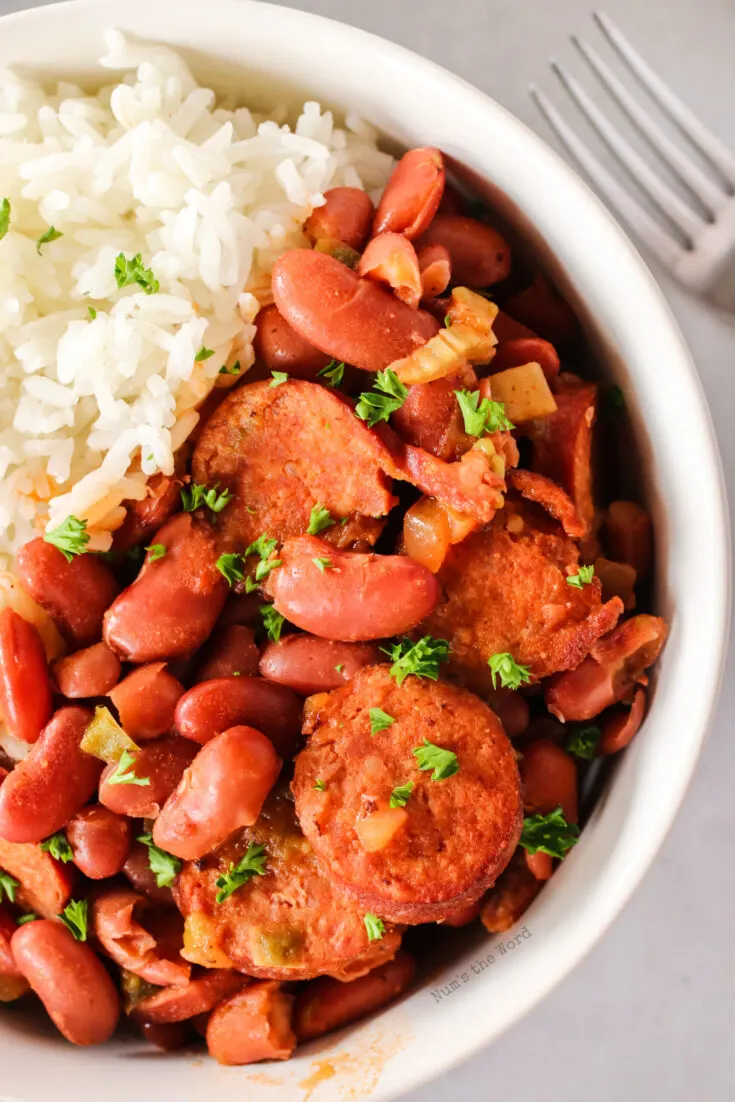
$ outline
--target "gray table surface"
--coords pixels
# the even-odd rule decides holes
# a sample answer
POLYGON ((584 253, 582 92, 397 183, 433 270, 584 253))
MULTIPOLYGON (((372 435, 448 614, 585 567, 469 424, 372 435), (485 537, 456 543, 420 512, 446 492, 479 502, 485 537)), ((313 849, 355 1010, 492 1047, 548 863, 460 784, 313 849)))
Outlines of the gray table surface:
MULTIPOLYGON (((735 749, 731 718, 735 709, 735 654, 731 648, 717 720, 682 811, 645 882, 618 921, 579 968, 519 1025, 455 1072, 412 1094, 407 1102, 461 1102, 494 1097, 516 1102, 622 1102, 731 1102, 735 1097, 735 1076, 729 1047, 735 1013, 735 954, 733 950, 733 916, 735 912, 735 863, 733 856, 735 749)), ((392 39, 448 67, 497 99, 548 140, 549 134, 528 96, 528 83, 536 81, 560 99, 546 65, 551 52, 571 61, 580 70, 566 36, 579 32, 599 41, 584 0, 292 0, 289 5, 337 18, 392 39)), ((735 149, 735 77, 731 63, 735 32, 735 0, 608 0, 606 7, 647 57, 730 146, 735 149)), ((732 508, 735 497, 735 328, 675 288, 661 274, 661 282, 695 356, 717 428, 732 508)), ((20 0, 0 0, 0 13, 31 5, 20 0)), ((702 533, 702 566, 706 570, 706 533, 702 533)))

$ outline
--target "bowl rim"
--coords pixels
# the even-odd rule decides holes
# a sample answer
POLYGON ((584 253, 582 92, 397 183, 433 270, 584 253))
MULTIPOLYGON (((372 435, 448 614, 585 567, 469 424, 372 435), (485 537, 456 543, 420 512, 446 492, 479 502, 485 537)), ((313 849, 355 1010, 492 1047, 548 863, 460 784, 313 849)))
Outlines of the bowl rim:
MULTIPOLYGON (((544 972, 531 984, 527 977, 519 986, 522 992, 500 1022, 489 1028, 466 1020, 463 1031, 454 1034, 451 1053, 439 1045, 422 1047, 422 1059, 402 1068, 397 1081, 378 1085, 371 1097, 386 1102, 454 1069, 526 1014, 582 960, 626 905, 660 848, 682 802, 713 717, 726 656, 729 627, 731 565, 728 516, 723 473, 714 429, 693 361, 660 288, 618 223, 572 168, 534 132, 494 99, 438 64, 374 34, 313 13, 253 0, 208 0, 205 19, 258 17, 264 24, 290 21, 291 38, 319 29, 343 50, 379 54, 384 73, 411 70, 413 80, 442 89, 442 95, 490 124, 520 156, 521 165, 542 175, 551 208, 561 213, 555 191, 564 194, 564 204, 578 204, 581 237, 589 226, 615 262, 617 274, 606 273, 605 291, 625 302, 633 294, 647 314, 677 398, 686 403, 686 418, 676 414, 660 445, 667 449, 676 429, 685 427, 701 474, 696 523, 706 518, 708 569, 697 571, 690 584, 701 602, 708 629, 701 639, 706 661, 697 667, 698 678, 691 692, 697 706, 687 709, 693 722, 678 751, 677 767, 670 776, 664 795, 648 814, 648 831, 633 849, 627 836, 620 841, 620 849, 627 847, 627 862, 602 869, 593 890, 575 914, 575 938, 552 929, 544 972)), ((59 4, 10 13, 0 19, 3 30, 36 25, 43 31, 43 21, 113 10, 115 0, 66 0, 59 4)), ((124 15, 118 12, 107 24, 128 27, 138 19, 143 23, 150 0, 127 0, 124 15)), ((681 638, 670 661, 684 677, 691 640, 681 638)), ((671 715, 674 707, 657 698, 653 701, 650 717, 671 715)), ((173 13, 187 8, 187 1, 159 0, 155 6, 173 13)), ((655 340, 649 332, 631 338, 653 347, 655 340)), ((646 377, 633 375, 634 400, 646 377)), ((563 891, 565 868, 554 876, 563 891)), ((566 254, 562 243, 553 249, 563 261, 566 254)), ((244 67, 249 63, 245 45, 240 55, 244 67)), ((537 211, 520 208, 537 223, 537 211)), ((591 287, 584 298, 594 297, 591 287)))

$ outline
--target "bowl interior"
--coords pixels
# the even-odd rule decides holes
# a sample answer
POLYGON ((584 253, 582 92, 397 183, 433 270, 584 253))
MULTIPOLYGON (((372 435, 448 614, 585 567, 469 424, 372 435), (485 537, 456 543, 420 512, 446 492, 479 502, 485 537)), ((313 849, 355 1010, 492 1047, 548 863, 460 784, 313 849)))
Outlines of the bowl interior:
POLYGON ((657 674, 655 696, 643 731, 618 765, 578 845, 515 930, 495 939, 473 929, 451 937, 451 950, 410 997, 370 1022, 311 1046, 289 1063, 232 1071, 190 1054, 164 1056, 131 1038, 81 1054, 59 1039, 50 1027, 12 1008, 3 1013, 0 1038, 4 1099, 46 1102, 51 1081, 58 1102, 102 1094, 110 1102, 171 1092, 184 1102, 210 1094, 225 1102, 243 1098, 333 1102, 346 1098, 389 1099, 437 1075, 487 1042, 533 1006, 588 950, 626 901, 660 845, 691 775, 714 706, 727 632, 727 532, 716 444, 691 361, 659 291, 632 247, 590 192, 548 148, 494 102, 429 62, 372 36, 314 16, 244 0, 157 0, 77 0, 1 20, 0 62, 35 76, 74 78, 96 86, 110 79, 93 62, 103 51, 103 31, 113 26, 181 49, 198 79, 259 108, 308 98, 362 114, 397 145, 437 145, 454 159, 472 189, 491 200, 565 292, 582 319, 596 359, 625 392, 641 458, 635 472, 640 494, 653 508, 657 535, 657 609, 671 621, 672 633, 657 674), (706 570, 702 568, 701 531, 707 532, 706 570))

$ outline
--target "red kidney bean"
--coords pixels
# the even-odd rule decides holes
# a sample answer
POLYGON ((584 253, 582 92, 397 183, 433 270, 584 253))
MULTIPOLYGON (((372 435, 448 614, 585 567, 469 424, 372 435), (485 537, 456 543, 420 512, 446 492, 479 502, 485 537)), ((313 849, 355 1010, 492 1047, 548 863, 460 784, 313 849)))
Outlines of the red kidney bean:
POLYGON ((288 759, 293 755, 301 729, 301 701, 290 689, 256 677, 229 677, 203 682, 190 689, 181 699, 177 707, 175 720, 177 729, 185 738, 204 744, 214 736, 231 727, 257 724, 274 744, 280 756, 288 759))
POLYGON ((523 339, 536 339, 537 335, 534 331, 513 318, 502 310, 500 310, 497 315, 493 324, 493 331, 498 340, 499 344, 511 341, 523 339))
POLYGON ((25 743, 35 743, 52 713, 51 687, 49 680, 44 646, 36 628, 10 608, 5 608, 0 614, 0 713, 10 734, 25 743))
POLYGON ((259 592, 255 591, 249 594, 243 594, 232 593, 227 601, 217 625, 217 630, 236 625, 258 628, 262 627, 262 617, 259 609, 263 602, 259 592))
POLYGON ((275 263, 272 274, 272 289, 278 310, 301 336, 329 356, 362 369, 375 372, 387 367, 395 360, 407 356, 437 332, 439 327, 435 319, 423 311, 411 308, 375 282, 361 278, 338 260, 325 254, 301 249, 286 252, 275 263))
POLYGON ((224 1001, 212 1011, 206 1030, 206 1040, 210 1055, 222 1065, 244 1065, 264 1060, 287 1059, 297 1043, 291 1027, 291 1019, 294 997, 284 993, 277 982, 267 981, 256 983, 224 1001))
POLYGON ((442 920, 442 925, 448 926, 454 928, 460 928, 470 924, 477 919, 480 913, 480 900, 474 903, 462 905, 449 916, 442 920))
POLYGON ((0 837, 11 842, 39 842, 61 829, 95 791, 102 767, 101 762, 81 750, 80 743, 86 728, 92 717, 88 710, 75 706, 61 708, 46 726, 26 758, 17 764, 0 789, 0 837))
POLYGON ((437 215, 419 242, 419 249, 429 245, 443 245, 447 250, 451 259, 452 278, 454 282, 474 288, 484 288, 507 278, 511 264, 511 252, 507 243, 498 231, 482 222, 459 215, 437 215))
POLYGON ((132 833, 130 821, 100 805, 83 807, 66 825, 66 835, 72 850, 75 864, 85 876, 93 880, 101 880, 121 872, 129 854, 132 833))
POLYGON ((560 806, 568 823, 576 823, 578 818, 577 771, 575 760, 552 741, 540 740, 525 748, 520 768, 523 788, 524 809, 531 814, 548 814, 560 806))
POLYGON ((400 160, 393 172, 380 200, 373 227, 373 234, 389 232, 405 234, 409 239, 415 239, 425 232, 435 215, 442 198, 445 186, 445 172, 443 156, 439 150, 431 147, 411 149, 400 160))
POLYGON ((258 314, 256 325, 257 329, 254 344, 256 355, 269 371, 282 371, 292 377, 310 380, 316 380, 320 371, 329 363, 330 357, 303 338, 286 320, 279 312, 275 304, 267 307, 258 314))
POLYGON ((619 500, 611 503, 607 510, 604 525, 605 542, 610 552, 610 557, 617 561, 629 564, 635 569, 639 578, 645 575, 650 567, 652 546, 652 528, 650 515, 637 503, 619 500))
POLYGON ((433 575, 426 567, 404 556, 391 556, 339 551, 315 537, 303 536, 285 542, 279 554, 283 564, 269 575, 266 587, 278 611, 299 628, 323 638, 344 641, 367 641, 404 633, 422 621, 435 607, 440 595, 439 587, 433 575), (315 558, 326 559, 330 566, 321 571, 314 563, 315 558))
POLYGON ((159 1023, 146 1020, 141 1017, 136 1017, 135 1021, 144 1039, 166 1052, 175 1051, 187 1045, 190 1039, 190 1031, 184 1023, 159 1023))
POLYGON ((530 718, 529 706, 527 700, 516 691, 500 688, 490 694, 488 702, 499 718, 508 737, 515 738, 523 734, 527 729, 530 718))
POLYGON ((228 590, 227 582, 216 566, 218 555, 214 533, 209 526, 184 513, 173 518, 157 534, 156 541, 166 548, 166 554, 152 562, 150 554, 137 578, 114 602, 104 616, 104 636, 107 643, 121 658, 138 663, 151 662, 187 656, 197 649, 209 635, 224 605, 228 590))
POLYGON ((357 251, 361 251, 369 236, 374 214, 374 206, 367 193, 358 188, 348 187, 334 187, 324 192, 325 204, 315 209, 304 225, 304 232, 312 243, 324 239, 332 239, 337 240, 357 251))
POLYGON ((75 555, 69 563, 62 552, 42 538, 37 538, 22 546, 17 553, 17 566, 20 580, 33 599, 47 611, 66 640, 75 648, 83 648, 99 640, 102 633, 102 621, 104 612, 118 594, 118 585, 112 573, 97 556, 90 554, 75 555))
POLYGON ((41 850, 37 844, 25 843, 14 844, 0 839, 0 867, 20 882, 20 887, 16 891, 16 903, 24 909, 40 915, 45 918, 55 918, 64 908, 70 899, 78 877, 75 866, 57 861, 47 852, 41 850))
POLYGON ((288 687, 298 693, 306 696, 319 692, 327 692, 339 687, 351 679, 361 668, 381 662, 383 657, 378 646, 370 643, 342 643, 307 635, 292 635, 266 646, 259 666, 263 677, 288 687))
POLYGON ((528 868, 537 880, 542 881, 549 880, 553 873, 553 859, 547 854, 538 850, 534 855, 524 850, 526 864, 528 868))
POLYGON ((156 876, 150 868, 149 851, 147 846, 135 841, 132 845, 129 854, 122 871, 136 892, 155 902, 167 903, 173 905, 173 895, 170 887, 165 886, 161 887, 157 884, 156 876))
POLYGON ((618 752, 628 746, 639 729, 644 718, 646 703, 646 695, 643 689, 637 689, 634 695, 632 704, 630 708, 609 716, 605 718, 602 724, 602 735, 598 752, 602 755, 610 755, 618 752))
MULTIPOLYGON (((4 906, 0 911, 0 982, 6 978, 19 979, 22 975, 17 966, 11 951, 10 942, 13 935, 18 927, 15 919, 4 906)), ((0 990, 0 1002, 4 1001, 0 990)))
POLYGON ((236 623, 217 629, 206 650, 207 654, 205 661, 197 670, 196 681, 201 682, 224 677, 257 675, 259 666, 260 654, 254 640, 254 630, 236 623))
POLYGON ((177 911, 155 907, 147 900, 127 887, 112 886, 96 890, 90 898, 90 925, 103 950, 115 963, 152 984, 164 986, 188 983, 192 967, 179 955, 183 944, 183 918, 177 911))
POLYGON ((121 665, 117 657, 103 641, 56 661, 52 667, 53 675, 60 694, 70 699, 89 698, 107 694, 118 681, 121 673, 121 665))
POLYGON ((579 327, 575 314, 571 308, 555 291, 544 276, 537 274, 532 285, 513 297, 506 300, 505 305, 513 318, 556 346, 562 345, 575 336, 579 327))
POLYGON ((451 257, 445 246, 437 244, 432 244, 419 249, 417 256, 421 278, 422 290, 421 299, 433 299, 445 292, 451 280, 451 257))
POLYGON ((53 1022, 66 1039, 77 1046, 102 1043, 110 1038, 117 1024, 120 1009, 119 998, 113 983, 100 961, 88 945, 77 941, 65 926, 57 922, 39 920, 19 927, 13 936, 11 947, 18 967, 42 1002, 53 1022))
POLYGON ((415 249, 407 237, 399 234, 383 233, 371 239, 359 261, 358 270, 360 276, 388 286, 400 300, 412 307, 417 307, 422 294, 422 280, 415 249))
POLYGON ((133 1014, 136 1019, 141 1018, 149 1022, 164 1024, 181 1022, 212 1010, 222 1000, 235 994, 248 982, 246 977, 236 972, 216 968, 191 979, 185 984, 168 987, 154 993, 136 1003, 133 1014))
POLYGON ((499 343, 491 364, 491 371, 494 373, 532 362, 538 363, 541 367, 548 382, 552 383, 560 373, 560 363, 558 355, 554 347, 551 343, 540 338, 520 338, 499 343))
POLYGON ((132 501, 127 506, 126 518, 113 535, 113 550, 124 551, 148 541, 181 506, 180 492, 182 483, 179 478, 158 473, 149 478, 146 488, 146 497, 138 501, 132 501))
POLYGON ((591 719, 608 707, 622 699, 643 676, 644 671, 657 660, 668 633, 664 621, 657 617, 641 614, 621 623, 608 635, 596 642, 591 649, 590 654, 577 668, 550 679, 545 692, 545 701, 550 712, 562 721, 591 719))
POLYGON ((480 916, 482 922, 489 933, 501 933, 511 928, 518 920, 539 892, 541 885, 528 867, 525 858, 516 853, 511 862, 482 902, 480 916))
POLYGON ((427 383, 417 384, 409 387, 408 395, 403 404, 392 416, 392 424, 403 440, 410 444, 423 449, 443 460, 450 461, 457 459, 472 446, 474 440, 465 432, 463 418, 454 392, 463 389, 475 389, 478 380, 471 367, 467 366, 449 376, 427 383))
POLYGON ((132 672, 108 694, 118 712, 121 725, 134 741, 147 741, 167 733, 173 729, 175 708, 186 689, 166 668, 166 664, 162 662, 142 666, 132 672))
POLYGON ((415 963, 412 957, 404 952, 399 952, 393 960, 381 965, 356 980, 344 982, 327 977, 321 977, 309 983, 297 996, 294 1011, 294 1030, 298 1042, 305 1043, 357 1020, 392 1002, 410 987, 415 977, 415 963))
POLYGON ((115 813, 133 818, 155 818, 178 783, 197 752, 197 748, 188 740, 174 736, 157 739, 144 745, 135 757, 133 771, 138 779, 149 778, 150 784, 146 785, 110 783, 110 779, 119 767, 115 764, 107 765, 102 776, 99 788, 99 800, 106 807, 115 813))
POLYGON ((194 860, 210 852, 240 827, 251 825, 256 821, 263 803, 278 777, 282 764, 269 739, 259 731, 247 726, 236 726, 217 735, 201 749, 176 790, 170 797, 152 828, 155 845, 185 860, 194 860))
POLYGON ((445 214, 461 214, 465 213, 466 205, 464 196, 455 186, 446 181, 440 205, 439 203, 438 213, 445 214))

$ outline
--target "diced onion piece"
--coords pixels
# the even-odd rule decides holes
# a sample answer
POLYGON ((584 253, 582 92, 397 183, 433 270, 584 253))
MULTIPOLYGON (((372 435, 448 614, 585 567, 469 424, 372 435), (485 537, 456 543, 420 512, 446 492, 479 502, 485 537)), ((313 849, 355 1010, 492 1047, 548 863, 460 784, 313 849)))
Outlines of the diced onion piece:
POLYGON ((62 637, 49 614, 35 602, 12 573, 4 572, 0 574, 0 611, 6 608, 10 608, 36 628, 43 643, 47 659, 51 661, 66 654, 67 648, 62 637))
POLYGON ((504 456, 497 451, 495 444, 490 436, 486 436, 481 438, 474 443, 472 447, 485 453, 490 461, 490 467, 494 474, 503 479, 506 473, 506 464, 504 456))
POLYGON ((636 600, 634 591, 637 578, 637 571, 630 564, 610 560, 600 555, 594 562, 594 573, 600 580, 602 588, 602 600, 607 601, 616 595, 623 600, 625 610, 629 611, 635 608, 636 600))
POLYGON ((408 817, 407 811, 403 808, 391 808, 378 811, 363 819, 357 821, 354 828, 365 852, 372 853, 381 850, 387 846, 398 831, 402 828, 408 817))
POLYGON ((466 364, 481 364, 489 362, 493 355, 497 340, 491 328, 499 311, 496 305, 466 288, 458 287, 453 290, 447 312, 449 324, 407 357, 393 362, 390 367, 404 384, 411 385, 433 381, 453 373, 466 364))
POLYGON ((203 913, 192 913, 185 918, 183 940, 183 947, 180 955, 186 960, 207 968, 213 968, 234 969, 235 965, 217 945, 218 933, 218 927, 216 922, 203 913))
POLYGON ((542 369, 538 363, 532 362, 493 375, 488 379, 493 400, 503 403, 506 416, 515 424, 548 417, 557 410, 557 405, 542 369))
POLYGON ((425 566, 434 573, 440 569, 450 545, 450 524, 447 511, 435 499, 423 497, 408 509, 404 517, 403 534, 405 550, 409 557, 425 566))
POLYGON ((118 762, 126 750, 133 756, 139 752, 139 748, 116 721, 107 708, 98 706, 95 710, 94 718, 88 726, 81 741, 80 746, 83 751, 104 761, 109 764, 118 762))
POLYGON ((446 515, 449 527, 449 541, 451 545, 460 543, 479 527, 479 521, 475 518, 465 513, 459 511, 448 506, 442 506, 446 515))

